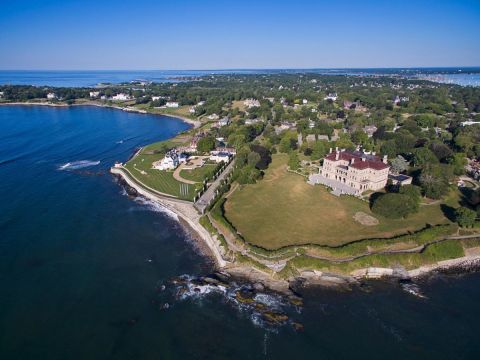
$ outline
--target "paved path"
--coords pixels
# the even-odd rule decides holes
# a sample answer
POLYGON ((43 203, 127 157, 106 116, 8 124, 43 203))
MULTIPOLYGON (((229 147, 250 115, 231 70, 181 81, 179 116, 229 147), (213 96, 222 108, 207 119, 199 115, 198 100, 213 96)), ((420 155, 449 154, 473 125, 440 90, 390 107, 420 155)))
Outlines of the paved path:
POLYGON ((215 192, 219 186, 221 181, 226 178, 227 175, 233 170, 235 161, 233 159, 230 163, 215 181, 212 183, 195 204, 195 207, 203 214, 205 210, 208 206, 215 196, 215 192))
POLYGON ((180 182, 182 182, 188 184, 196 184, 196 182, 194 181, 188 180, 182 177, 181 177, 180 173, 184 168, 185 167, 184 164, 180 164, 175 170, 173 174, 174 179, 180 182))

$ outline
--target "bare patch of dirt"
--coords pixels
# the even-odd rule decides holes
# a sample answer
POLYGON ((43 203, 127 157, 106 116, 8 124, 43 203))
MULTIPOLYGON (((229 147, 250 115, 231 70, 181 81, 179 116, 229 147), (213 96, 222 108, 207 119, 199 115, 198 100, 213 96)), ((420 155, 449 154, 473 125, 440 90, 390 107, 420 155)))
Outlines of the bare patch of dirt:
POLYGON ((353 217, 354 220, 363 225, 368 226, 374 226, 379 224, 379 220, 374 217, 363 212, 356 212, 354 216, 353 217))

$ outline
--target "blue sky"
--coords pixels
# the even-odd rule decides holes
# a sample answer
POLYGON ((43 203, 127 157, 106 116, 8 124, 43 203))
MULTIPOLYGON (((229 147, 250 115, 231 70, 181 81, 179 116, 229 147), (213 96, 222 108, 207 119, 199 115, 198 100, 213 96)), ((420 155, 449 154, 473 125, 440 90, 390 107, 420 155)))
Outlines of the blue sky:
POLYGON ((179 0, 175 1, 135 1, 85 0, 81 1, 39 0, 0 0, 0 69, 200 69, 245 68, 330 68, 355 67, 476 66, 480 66, 480 1, 407 0, 322 1, 295 0, 219 1, 208 0, 196 1, 179 0))

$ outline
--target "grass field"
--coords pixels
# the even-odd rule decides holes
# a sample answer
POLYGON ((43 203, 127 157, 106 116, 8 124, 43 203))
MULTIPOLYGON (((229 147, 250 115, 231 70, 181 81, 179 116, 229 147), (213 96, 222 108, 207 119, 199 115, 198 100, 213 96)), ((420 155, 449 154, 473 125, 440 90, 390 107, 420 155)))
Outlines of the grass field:
POLYGON ((164 154, 160 152, 156 153, 165 143, 170 147, 181 144, 186 140, 188 140, 188 136, 179 136, 177 138, 163 142, 154 143, 145 147, 141 151, 136 157, 127 162, 125 166, 137 180, 157 191, 183 199, 188 200, 193 200, 193 198, 201 186, 201 184, 195 185, 188 185, 188 191, 186 194, 182 194, 180 188, 181 183, 173 178, 173 172, 169 171, 163 171, 152 169, 152 163, 163 158, 164 154))
MULTIPOLYGON (((424 228, 428 224, 438 224, 449 223, 442 210, 440 204, 422 206, 419 212, 406 219, 386 219, 370 212, 368 203, 353 197, 338 197, 331 195, 327 189, 322 186, 309 186, 302 176, 286 172, 287 155, 280 154, 273 156, 273 160, 263 180, 253 185, 249 185, 235 191, 225 204, 225 216, 248 242, 266 249, 274 249, 285 246, 299 244, 341 245, 359 239, 391 237, 424 228), (373 226, 367 226, 354 221, 353 216, 358 212, 363 212, 378 219, 380 224, 373 226)), ((458 192, 453 191, 446 201, 451 208, 458 206, 458 192)))
POLYGON ((187 105, 178 107, 179 108, 152 108, 147 105, 141 104, 139 105, 135 105, 136 108, 148 110, 150 113, 163 114, 175 116, 176 115, 183 117, 194 119, 196 118, 195 115, 189 112, 190 106, 187 105))
POLYGON ((180 176, 185 179, 201 183, 206 179, 211 179, 214 174, 217 167, 216 165, 212 164, 206 164, 201 167, 190 170, 185 169, 180 171, 180 176))

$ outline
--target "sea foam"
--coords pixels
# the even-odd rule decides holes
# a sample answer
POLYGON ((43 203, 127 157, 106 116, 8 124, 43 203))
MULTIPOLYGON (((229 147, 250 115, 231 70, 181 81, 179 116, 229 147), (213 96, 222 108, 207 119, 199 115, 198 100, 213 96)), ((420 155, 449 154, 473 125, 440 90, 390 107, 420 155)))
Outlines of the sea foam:
POLYGON ((61 170, 75 170, 93 166, 99 165, 100 161, 80 160, 81 161, 68 162, 62 165, 57 169, 61 170))

